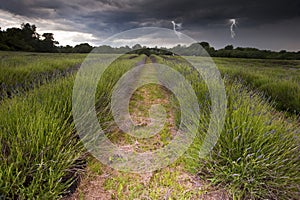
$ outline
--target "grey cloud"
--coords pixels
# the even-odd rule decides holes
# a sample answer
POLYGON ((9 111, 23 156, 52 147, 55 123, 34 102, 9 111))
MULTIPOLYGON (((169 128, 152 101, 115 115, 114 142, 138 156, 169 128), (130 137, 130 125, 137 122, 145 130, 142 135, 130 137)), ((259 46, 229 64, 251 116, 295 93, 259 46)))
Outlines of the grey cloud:
MULTIPOLYGON (((14 14, 35 18, 54 20, 59 23, 58 28, 63 27, 66 23, 64 20, 72 22, 72 28, 82 32, 93 33, 95 36, 103 38, 115 33, 133 28, 148 26, 156 26, 168 28, 172 28, 170 21, 183 22, 183 31, 187 31, 195 35, 202 30, 210 30, 211 37, 222 28, 223 32, 228 26, 228 20, 231 18, 236 18, 239 24, 239 28, 250 30, 249 33, 253 34, 254 30, 270 24, 268 32, 276 31, 278 29, 277 25, 285 21, 291 20, 294 24, 295 30, 285 30, 286 34, 299 31, 298 24, 300 24, 300 2, 296 0, 275 1, 271 0, 255 0, 251 1, 231 0, 226 1, 222 0, 212 0, 208 1, 198 0, 120 0, 75 0, 71 1, 61 0, 26 0, 22 1, 18 0, 1 0, 0 9, 8 11, 14 14)), ((259 35, 253 35, 252 36, 259 37, 259 35)), ((251 40, 251 36, 246 38, 251 40)))

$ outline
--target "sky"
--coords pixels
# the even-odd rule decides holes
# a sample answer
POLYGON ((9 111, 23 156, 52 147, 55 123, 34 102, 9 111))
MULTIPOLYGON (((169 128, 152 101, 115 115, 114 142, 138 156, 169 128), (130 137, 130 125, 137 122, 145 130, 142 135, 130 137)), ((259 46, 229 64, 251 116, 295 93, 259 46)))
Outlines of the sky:
MULTIPOLYGON (((230 44, 243 47, 253 47, 261 49, 279 50, 300 51, 300 0, 286 0, 282 1, 266 0, 205 0, 92 0, 0 0, 0 26, 2 30, 12 27, 20 27, 20 24, 26 22, 36 25, 38 33, 50 32, 54 33, 54 38, 62 45, 74 45, 87 42, 93 45, 99 45, 105 39, 123 31, 144 27, 159 27, 173 29, 172 21, 182 24, 182 28, 178 31, 187 35, 198 41, 207 41, 213 46, 218 49, 230 44), (236 35, 232 39, 230 31, 230 19, 236 19, 237 25, 234 30, 236 35)), ((152 37, 143 36, 143 40, 147 40, 151 44, 152 37)), ((125 45, 127 41, 123 42, 125 45)))

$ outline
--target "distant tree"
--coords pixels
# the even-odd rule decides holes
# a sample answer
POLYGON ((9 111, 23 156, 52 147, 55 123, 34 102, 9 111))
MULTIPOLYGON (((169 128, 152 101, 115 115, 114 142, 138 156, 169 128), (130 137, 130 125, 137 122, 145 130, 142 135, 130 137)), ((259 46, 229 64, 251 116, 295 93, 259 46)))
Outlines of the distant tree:
POLYGON ((193 43, 195 44, 191 44, 187 49, 188 50, 184 52, 184 55, 198 56, 202 54, 203 52, 204 54, 202 46, 201 47, 200 43, 193 43))
POLYGON ((73 50, 74 53, 88 53, 92 51, 93 47, 91 46, 87 43, 81 43, 83 44, 76 45, 73 50))
MULTIPOLYGON (((150 48, 137 44, 130 48, 129 46, 113 47, 105 45, 95 48, 94 52, 101 53, 124 53, 128 52, 130 53, 145 54, 149 56, 152 54, 161 55, 172 55, 173 53, 181 55, 186 55, 207 56, 207 52, 210 56, 223 57, 252 58, 282 59, 296 59, 300 60, 300 51, 296 52, 289 52, 286 50, 282 50, 278 52, 267 50, 260 50, 256 48, 248 47, 240 47, 234 48, 233 45, 228 45, 221 49, 216 50, 206 41, 192 44, 190 46, 178 45, 171 48, 150 48)), ((74 47, 68 45, 57 47, 59 43, 55 41, 53 33, 45 33, 41 35, 36 31, 37 27, 28 23, 23 23, 19 29, 15 27, 4 30, 0 29, 0 50, 21 51, 51 52, 76 53, 88 53, 92 51, 93 47, 86 43, 79 44, 74 47)))
POLYGON ((43 49, 41 49, 41 51, 48 52, 57 52, 57 47, 55 45, 59 44, 58 42, 54 40, 54 36, 53 33, 45 33, 41 36, 45 39, 42 41, 42 45, 43 49))
POLYGON ((110 46, 106 45, 104 45, 97 47, 95 50, 95 52, 100 53, 116 53, 115 49, 110 46))
POLYGON ((117 53, 121 53, 119 54, 123 53, 126 53, 131 51, 131 48, 130 47, 126 45, 125 47, 123 46, 122 46, 118 48, 117 49, 117 53))
POLYGON ((142 46, 139 44, 135 44, 132 48, 133 50, 142 49, 142 46))
POLYGON ((32 40, 37 39, 39 38, 39 34, 36 31, 36 26, 34 25, 30 25, 29 23, 23 24, 25 23, 21 24, 22 34, 23 32, 23 37, 24 39, 32 41, 32 40))
POLYGON ((206 49, 210 48, 210 44, 207 42, 200 42, 199 44, 205 49, 206 49))
POLYGON ((42 36, 44 37, 44 41, 52 42, 54 45, 54 37, 53 33, 44 33, 42 36))
POLYGON ((227 47, 226 45, 224 49, 227 50, 233 50, 234 49, 233 45, 227 45, 227 47))
POLYGON ((34 49, 30 44, 30 42, 25 39, 25 36, 23 31, 19 28, 8 28, 4 34, 5 40, 5 44, 10 47, 11 50, 24 51, 33 51, 34 49))
MULTIPOLYGON (((213 56, 215 52, 215 49, 213 47, 212 48, 208 42, 200 42, 199 44, 203 47, 210 56, 213 56)), ((200 54, 205 56, 206 53, 202 53, 200 54)))
POLYGON ((58 49, 59 52, 62 53, 72 53, 73 51, 73 47, 69 45, 65 45, 67 46, 60 46, 58 49))

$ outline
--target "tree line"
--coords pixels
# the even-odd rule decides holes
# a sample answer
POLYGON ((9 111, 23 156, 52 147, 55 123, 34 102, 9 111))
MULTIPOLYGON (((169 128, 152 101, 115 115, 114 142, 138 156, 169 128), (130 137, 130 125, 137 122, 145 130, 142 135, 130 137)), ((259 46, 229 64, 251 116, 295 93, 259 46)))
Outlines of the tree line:
POLYGON ((60 52, 71 53, 88 53, 94 48, 87 43, 79 44, 74 47, 68 46, 70 45, 64 46, 58 46, 59 42, 55 41, 53 33, 48 33, 38 34, 36 25, 31 25, 28 23, 23 23, 20 28, 12 27, 14 28, 8 28, 5 30, 0 30, 0 50, 5 51, 18 51, 41 52, 45 52, 56 53, 60 52))
POLYGON ((290 52, 283 50, 279 52, 268 50, 260 50, 256 48, 246 47, 240 47, 234 48, 233 45, 228 45, 223 48, 216 50, 213 46, 212 48, 208 42, 201 42, 197 43, 189 45, 191 46, 180 45, 170 48, 151 48, 137 44, 130 48, 129 46, 115 48, 108 46, 103 46, 97 47, 96 52, 101 53, 131 53, 151 55, 151 54, 162 55, 171 55, 176 54, 186 56, 206 56, 208 55, 214 57, 223 57, 242 58, 246 58, 269 59, 281 59, 300 60, 300 51, 296 52, 290 52))
MULTIPOLYGON (((127 46, 117 47, 113 47, 105 45, 97 47, 96 51, 99 53, 113 53, 117 54, 130 52, 133 53, 151 55, 149 54, 172 55, 174 51, 177 54, 189 56, 196 56, 208 54, 213 57, 223 57, 246 58, 278 59, 300 59, 300 51, 296 52, 289 52, 285 50, 282 50, 278 52, 269 50, 260 50, 256 48, 246 47, 238 47, 234 48, 233 45, 228 45, 220 49, 216 49, 207 42, 199 42, 188 46, 180 45, 170 48, 150 48, 137 44, 131 47, 127 46)), ((54 38, 53 33, 46 33, 40 34, 36 32, 37 26, 23 23, 19 29, 15 27, 4 30, 0 30, 0 50, 9 51, 21 51, 40 52, 63 53, 88 53, 92 51, 94 47, 93 47, 87 43, 80 44, 73 47, 69 45, 63 46, 58 46, 59 44, 54 38)))

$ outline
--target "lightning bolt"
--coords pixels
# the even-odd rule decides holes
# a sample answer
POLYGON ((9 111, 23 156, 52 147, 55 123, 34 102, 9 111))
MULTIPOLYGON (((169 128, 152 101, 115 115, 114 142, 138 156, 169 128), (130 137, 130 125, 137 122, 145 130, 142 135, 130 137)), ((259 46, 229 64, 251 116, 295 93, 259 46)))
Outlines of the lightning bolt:
POLYGON ((237 25, 235 24, 237 24, 236 19, 230 19, 229 21, 231 24, 230 29, 231 33, 231 37, 234 38, 236 34, 235 35, 234 29, 237 25))
POLYGON ((182 26, 182 23, 176 23, 173 21, 170 22, 173 24, 173 28, 174 32, 177 36, 179 39, 181 35, 181 33, 177 31, 177 27, 179 30, 182 26))

